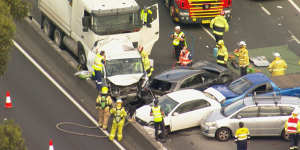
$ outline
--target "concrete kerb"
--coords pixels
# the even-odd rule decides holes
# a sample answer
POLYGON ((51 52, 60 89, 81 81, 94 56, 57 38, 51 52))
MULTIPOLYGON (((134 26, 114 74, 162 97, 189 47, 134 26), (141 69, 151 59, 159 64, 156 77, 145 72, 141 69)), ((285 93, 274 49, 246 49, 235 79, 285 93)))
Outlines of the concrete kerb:
MULTIPOLYGON (((132 122, 128 123, 130 124, 125 128, 129 128, 135 131, 128 132, 124 131, 128 137, 139 138, 139 139, 143 138, 144 140, 144 142, 143 143, 139 143, 139 145, 145 149, 149 149, 166 150, 166 149, 162 144, 157 142, 152 138, 151 138, 141 125, 140 125, 134 121, 132 122)), ((66 51, 62 51, 60 48, 55 45, 55 43, 40 32, 38 32, 44 40, 46 40, 49 44, 50 42, 51 47, 57 51, 70 66, 74 69, 76 69, 78 64, 66 51)), ((35 30, 40 28, 40 24, 32 17, 27 17, 29 18, 25 18, 25 21, 31 25, 35 30)), ((122 143, 125 144, 125 147, 131 147, 132 149, 132 146, 128 146, 128 144, 133 144, 130 142, 138 142, 133 139, 128 141, 127 142, 125 137, 122 143)), ((88 110, 95 118, 97 115, 96 111, 89 107, 83 106, 88 109, 88 110)), ((93 81, 89 80, 87 83, 94 88, 96 88, 95 84, 93 81)))

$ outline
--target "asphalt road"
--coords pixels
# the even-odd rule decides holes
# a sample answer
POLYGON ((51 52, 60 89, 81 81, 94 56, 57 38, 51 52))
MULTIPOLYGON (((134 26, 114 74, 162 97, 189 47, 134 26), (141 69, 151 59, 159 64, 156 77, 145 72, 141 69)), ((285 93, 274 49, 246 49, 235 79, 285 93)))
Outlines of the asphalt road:
MULTIPOLYGON (((60 122, 75 122, 90 126, 93 126, 92 122, 85 116, 44 76, 15 48, 12 48, 11 58, 8 64, 8 69, 4 76, 0 79, 0 91, 1 99, 0 120, 6 119, 14 119, 22 128, 26 144, 29 150, 47 149, 49 140, 53 140, 55 149, 75 150, 94 149, 100 149, 98 148, 117 150, 117 147, 105 137, 103 138, 93 138, 89 137, 72 135, 64 133, 56 129, 56 124, 60 122), (4 106, 5 95, 6 91, 10 91, 14 107, 11 109, 5 109, 4 106)), ((83 133, 93 134, 101 136, 105 135, 98 129, 86 129, 67 125, 63 128, 83 133)))
MULTIPOLYGON (((230 26, 230 31, 225 34, 225 44, 230 52, 237 47, 237 43, 241 40, 245 40, 249 49, 263 48, 276 46, 287 45, 293 43, 297 43, 297 38, 300 39, 300 29, 299 31, 300 19, 299 13, 288 1, 276 0, 267 0, 263 1, 257 0, 239 0, 233 2, 233 17, 230 26)), ((175 61, 172 52, 171 40, 167 37, 172 31, 175 25, 168 15, 168 11, 164 7, 160 6, 160 38, 154 47, 150 57, 154 58, 155 66, 155 74, 171 68, 175 61)), ((234 149, 234 145, 231 141, 227 142, 218 142, 213 139, 206 138, 200 135, 200 131, 196 128, 188 130, 177 132, 169 136, 169 141, 164 145, 171 149, 179 150, 184 149, 220 149, 229 150, 234 149)), ((192 25, 181 25, 188 38, 188 44, 193 52, 193 61, 204 60, 214 61, 212 54, 212 49, 216 43, 213 40, 204 29, 208 26, 192 25)), ((85 86, 85 82, 80 81, 69 76, 75 71, 69 69, 60 62, 49 65, 50 70, 55 74, 57 78, 67 86, 69 91, 78 97, 81 102, 91 107, 94 105, 91 101, 93 93, 89 90, 77 90, 76 85, 85 86), (88 91, 89 94, 83 94, 88 91), (88 95, 88 98, 84 97, 88 95)), ((50 52, 52 49, 44 45, 48 43, 38 37, 40 36, 32 31, 27 35, 30 27, 22 24, 18 28, 27 30, 18 32, 21 34, 19 38, 23 43, 24 46, 28 47, 32 54, 40 59, 44 58, 51 62, 53 58, 57 58, 55 53, 50 52), (44 48, 45 51, 38 51, 37 48, 44 48), (21 39, 27 36, 30 39, 21 39), (36 54, 37 50, 39 54, 36 54)), ((263 148, 266 150, 277 149, 279 150, 288 148, 288 143, 283 141, 279 138, 274 138, 265 137, 261 138, 254 138, 250 145, 249 149, 259 149, 263 148)), ((34 4, 33 15, 39 22, 39 12, 36 7, 36 0, 29 0, 34 4)), ((296 54, 300 55, 299 44, 296 44, 296 48, 293 49, 296 54)), ((299 0, 293 0, 296 4, 300 5, 299 0)))

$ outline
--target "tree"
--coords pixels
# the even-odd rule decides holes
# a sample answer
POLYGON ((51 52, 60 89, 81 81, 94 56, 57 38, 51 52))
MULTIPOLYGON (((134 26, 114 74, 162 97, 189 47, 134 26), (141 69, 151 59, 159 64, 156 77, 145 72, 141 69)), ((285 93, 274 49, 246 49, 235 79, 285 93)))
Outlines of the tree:
POLYGON ((22 132, 20 127, 12 120, 4 120, 3 123, 0 124, 0 150, 27 150, 24 140, 22 136, 22 132))
POLYGON ((2 76, 6 70, 7 62, 9 58, 9 54, 10 50, 13 45, 12 40, 14 36, 16 29, 15 22, 14 24, 14 19, 16 20, 20 20, 24 18, 28 13, 30 8, 28 3, 21 0, 0 0, 0 76, 2 76))

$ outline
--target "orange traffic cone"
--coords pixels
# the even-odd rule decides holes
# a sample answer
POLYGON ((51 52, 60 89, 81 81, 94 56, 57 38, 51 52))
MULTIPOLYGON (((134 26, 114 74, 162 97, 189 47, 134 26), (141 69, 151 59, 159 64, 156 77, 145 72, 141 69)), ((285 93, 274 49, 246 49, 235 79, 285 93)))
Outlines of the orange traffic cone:
POLYGON ((11 100, 10 93, 11 92, 7 91, 6 96, 5 108, 12 108, 12 104, 11 100))
POLYGON ((54 150, 52 139, 50 139, 49 144, 49 150, 54 150))

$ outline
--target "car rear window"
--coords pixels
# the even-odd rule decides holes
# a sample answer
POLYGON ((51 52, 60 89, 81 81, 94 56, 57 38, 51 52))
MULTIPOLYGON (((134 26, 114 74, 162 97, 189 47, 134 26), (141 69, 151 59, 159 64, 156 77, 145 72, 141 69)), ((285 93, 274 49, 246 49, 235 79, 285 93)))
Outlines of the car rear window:
POLYGON ((170 82, 158 80, 156 79, 155 79, 151 81, 150 88, 153 89, 162 91, 162 92, 170 90, 172 84, 170 82))

